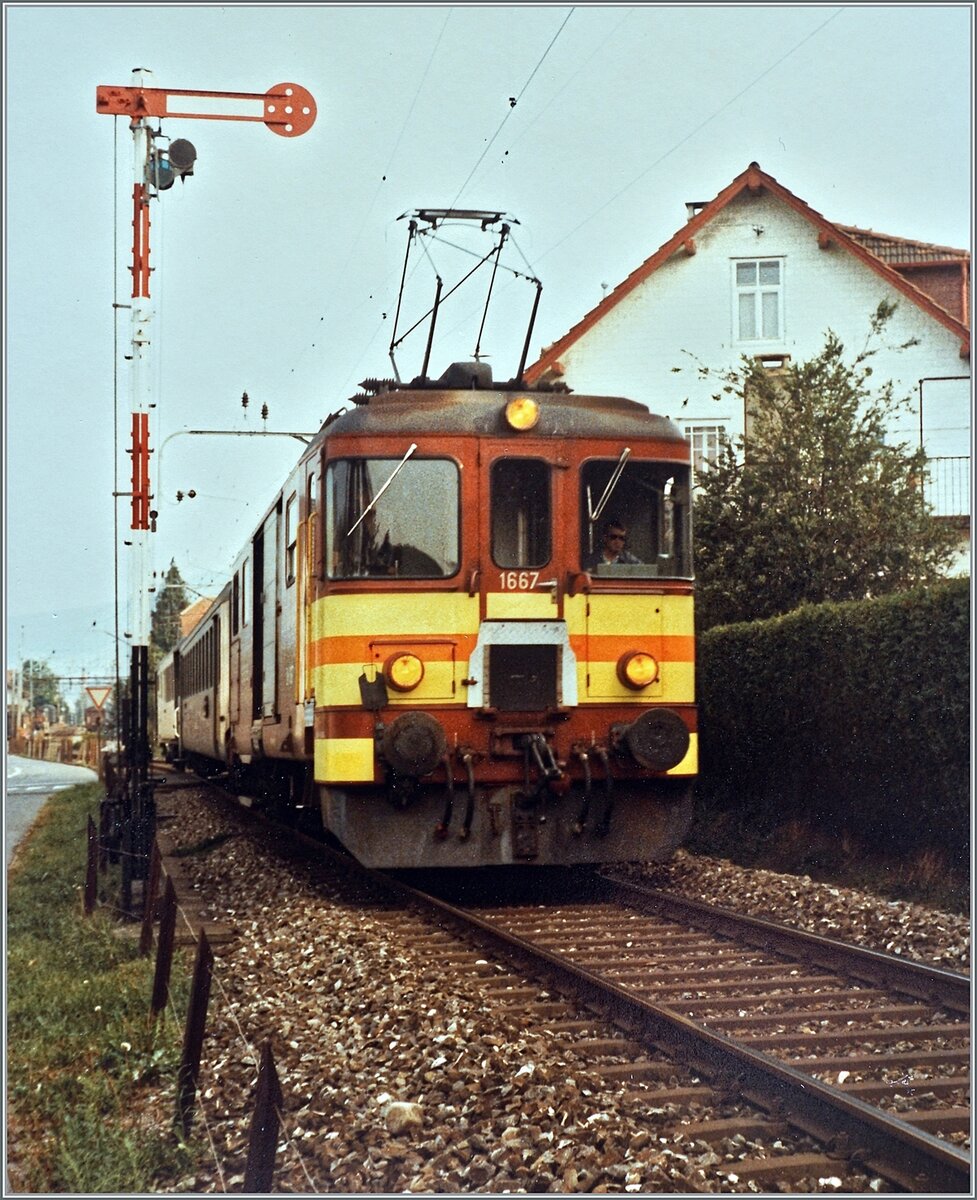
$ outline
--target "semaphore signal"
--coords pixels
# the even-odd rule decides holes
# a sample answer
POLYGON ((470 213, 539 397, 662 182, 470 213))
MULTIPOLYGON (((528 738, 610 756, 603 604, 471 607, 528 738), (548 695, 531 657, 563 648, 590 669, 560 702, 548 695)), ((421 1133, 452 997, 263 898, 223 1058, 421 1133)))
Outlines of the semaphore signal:
POLYGON ((153 407, 152 374, 148 368, 151 344, 150 203, 175 184, 193 175, 197 154, 193 144, 182 138, 171 141, 162 134, 162 118, 257 121, 281 137, 296 137, 306 132, 316 120, 316 105, 309 91, 295 83, 280 83, 263 94, 151 88, 152 71, 136 68, 131 86, 97 86, 96 112, 129 117, 133 140, 133 216, 130 380, 131 403, 131 489, 127 494, 131 500, 128 584, 132 640, 127 730, 120 782, 106 802, 102 828, 120 828, 123 870, 122 907, 131 908, 131 880, 145 877, 155 824, 153 785, 149 780, 148 657, 151 621, 149 591, 151 568, 148 534, 155 531, 157 512, 153 507, 149 414, 153 407), (149 119, 158 120, 154 131, 149 119))

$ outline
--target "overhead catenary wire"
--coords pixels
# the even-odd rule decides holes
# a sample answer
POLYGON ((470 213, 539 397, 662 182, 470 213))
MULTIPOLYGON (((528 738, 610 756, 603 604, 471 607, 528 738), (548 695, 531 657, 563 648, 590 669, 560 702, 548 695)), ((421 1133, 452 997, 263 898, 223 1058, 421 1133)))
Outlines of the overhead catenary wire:
POLYGON ((543 258, 552 253, 603 212, 687 142, 755 87, 759 83, 845 11, 840 7, 773 62, 734 95, 701 121, 632 179, 539 256, 543 258))
MULTIPOLYGON (((410 123, 419 98, 422 92, 453 12, 449 7, 397 136, 393 148, 388 157, 386 167, 375 187, 373 195, 368 206, 364 209, 358 230, 349 244, 349 250, 338 274, 340 279, 344 279, 363 234, 367 222, 375 207, 378 196, 391 173, 403 138, 410 123)), ((310 351, 316 347, 313 341, 290 369, 290 374, 294 372, 310 351)), ((320 316, 318 321, 323 322, 337 302, 335 298, 328 304, 320 316)), ((357 361, 361 361, 366 351, 363 351, 357 361)), ((356 307, 360 308, 370 301, 365 301, 356 307)), ((375 333, 369 344, 375 340, 375 333)))
MULTIPOLYGON (((733 105, 845 11, 844 7, 839 8, 763 70, 735 94, 697 124, 656 159, 559 239, 539 254, 536 259, 541 260, 551 254, 619 199, 682 146, 733 105)), ((446 336, 458 329, 457 325, 444 332, 446 336)), ((513 280, 508 280, 505 287, 511 287, 513 280)), ((461 318, 460 324, 468 318, 461 318)))
POLYGON ((625 22, 629 20, 633 14, 634 8, 628 8, 624 15, 603 38, 587 58, 566 80, 544 105, 534 110, 533 116, 511 140, 508 144, 510 149, 519 144, 529 133, 535 125, 585 69, 596 56, 601 53, 606 45, 614 36, 625 22))
POLYGON ((510 101, 510 105, 496 131, 486 145, 481 154, 458 191, 453 202, 449 207, 454 208, 491 147, 497 139, 523 96, 548 55, 576 10, 574 6, 569 11, 520 90, 510 101))
MULTIPOLYGON (((467 178, 458 190, 454 200, 449 207, 454 208, 463 192, 483 161, 490 148, 497 140, 520 100, 527 90, 575 11, 574 6, 567 14, 536 63, 519 92, 510 101, 510 105, 505 115, 470 171, 467 178)), ((366 346, 355 359, 355 364, 348 373, 342 386, 344 390, 354 375, 359 372, 359 365, 376 340, 382 326, 382 320, 374 330, 366 346)), ((425 79, 433 59, 433 53, 425 70, 425 79)), ((438 40, 439 44, 448 20, 446 20, 438 40)), ((406 121, 397 142, 398 147, 406 125, 406 121)), ((412 267, 411 276, 416 270, 419 262, 412 267)))
MULTIPOLYGON (((742 98, 844 12, 845 8, 838 8, 761 71, 737 92, 695 125, 627 183, 587 215, 564 235, 533 257, 538 262, 550 255, 618 200, 652 171, 742 98)), ((489 149, 497 140, 516 106, 511 106, 456 194, 455 204, 484 160, 489 149)), ((571 9, 540 58, 517 96, 516 101, 523 95, 557 40, 575 10, 571 9)), ((346 387, 357 372, 364 357, 375 343, 383 325, 382 320, 377 323, 364 348, 355 358, 355 365, 349 370, 342 387, 346 387)), ((455 331, 458 324, 438 332, 438 343, 455 331)), ((622 19, 604 42, 624 23, 622 19)), ((596 50, 586 61, 591 62, 596 55, 596 50)), ((571 80, 559 90, 562 94, 571 80)), ((512 278, 505 286, 511 288, 512 278)), ((555 96, 546 107, 554 102, 555 96)))

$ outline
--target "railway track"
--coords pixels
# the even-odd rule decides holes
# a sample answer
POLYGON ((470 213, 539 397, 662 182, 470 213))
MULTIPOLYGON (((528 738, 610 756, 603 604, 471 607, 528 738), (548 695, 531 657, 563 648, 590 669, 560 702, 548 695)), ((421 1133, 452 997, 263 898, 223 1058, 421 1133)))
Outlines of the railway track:
MULTIPOLYGON (((373 884, 398 898, 385 912, 399 939, 430 958, 432 969, 471 976, 479 989, 516 1009, 527 1028, 544 1034, 588 1070, 627 1087, 627 1101, 657 1129, 669 1124, 676 1144, 694 1145, 731 1190, 837 1190, 881 1190, 969 1194, 971 1159, 962 1145, 969 1131, 969 978, 601 877, 574 874, 570 898, 550 893, 546 903, 454 904, 385 874, 362 872, 373 884)), ((328 853, 317 841, 296 838, 314 858, 328 853)), ((584 1178, 567 1183, 567 1190, 590 1190, 584 1178)), ((362 868, 343 858, 344 869, 356 876, 362 868)))
MULTIPOLYGON (((660 1071, 645 1058, 647 1049, 664 1053, 702 1079, 691 1094, 743 1097, 777 1126, 787 1125, 813 1139, 823 1150, 735 1163, 736 1181, 834 1175, 842 1161, 910 1192, 969 1193, 971 1155, 954 1143, 969 1133, 969 978, 626 884, 594 878, 595 901, 464 909, 406 887, 405 893, 478 938, 485 949, 511 957, 527 973, 580 1002, 625 1032, 627 1040, 607 1048, 614 1056, 631 1055, 631 1066, 617 1064, 623 1076, 645 1081, 635 1098, 654 1105, 689 1096, 680 1088, 648 1085, 660 1071)), ((682 1124, 684 1135, 715 1143, 749 1130, 742 1118, 682 1124)), ((585 1032, 586 1022, 556 1020, 547 1025, 556 1035, 585 1032)))

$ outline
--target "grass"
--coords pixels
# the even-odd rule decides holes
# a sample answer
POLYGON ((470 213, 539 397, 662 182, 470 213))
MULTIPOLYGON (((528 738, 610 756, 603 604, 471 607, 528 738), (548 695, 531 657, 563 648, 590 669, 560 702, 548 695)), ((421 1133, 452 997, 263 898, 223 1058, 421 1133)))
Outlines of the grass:
POLYGON ((82 899, 87 849, 87 815, 97 816, 101 785, 87 785, 56 793, 44 810, 7 876, 7 1098, 9 1171, 17 1191, 128 1194, 163 1190, 190 1170, 197 1148, 185 1145, 173 1128, 175 1085, 182 1045, 182 1020, 173 1015, 187 1011, 188 975, 179 957, 174 960, 171 994, 174 1013, 151 1025, 148 1016, 155 956, 138 957, 138 924, 121 921, 112 906, 119 894, 117 868, 99 876, 100 905, 91 917, 83 916, 82 899))

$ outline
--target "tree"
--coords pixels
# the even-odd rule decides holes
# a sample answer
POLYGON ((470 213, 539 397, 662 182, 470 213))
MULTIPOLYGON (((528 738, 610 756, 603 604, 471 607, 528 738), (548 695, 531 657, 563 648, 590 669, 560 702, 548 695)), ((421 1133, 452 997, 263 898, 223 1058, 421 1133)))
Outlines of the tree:
POLYGON ((25 695, 33 699, 35 708, 45 705, 60 705, 60 692, 58 679, 46 661, 29 659, 23 663, 22 685, 25 695))
MULTIPOLYGON (((695 542, 700 626, 770 617, 809 603, 865 598, 898 591, 939 578, 951 559, 953 535, 934 519, 921 491, 926 461, 924 451, 886 441, 895 416, 910 403, 895 397, 892 382, 871 389, 871 339, 849 365, 841 341, 829 330, 823 350, 808 362, 789 365, 774 376, 754 360, 744 358, 739 369, 724 373, 724 391, 739 394, 749 415, 749 440, 723 444, 717 461, 700 476, 695 515, 695 542)), ((871 321, 872 336, 880 334, 894 307, 882 303, 871 321)))
POLYGON ((150 665, 153 670, 160 659, 174 647, 181 636, 180 615, 189 603, 189 597, 175 560, 171 560, 162 585, 159 589, 156 602, 151 616, 150 657, 150 665))
POLYGON ((53 672, 49 664, 42 660, 26 659, 23 664, 21 682, 23 698, 35 712, 44 706, 53 705, 60 713, 61 697, 58 677, 53 672))

